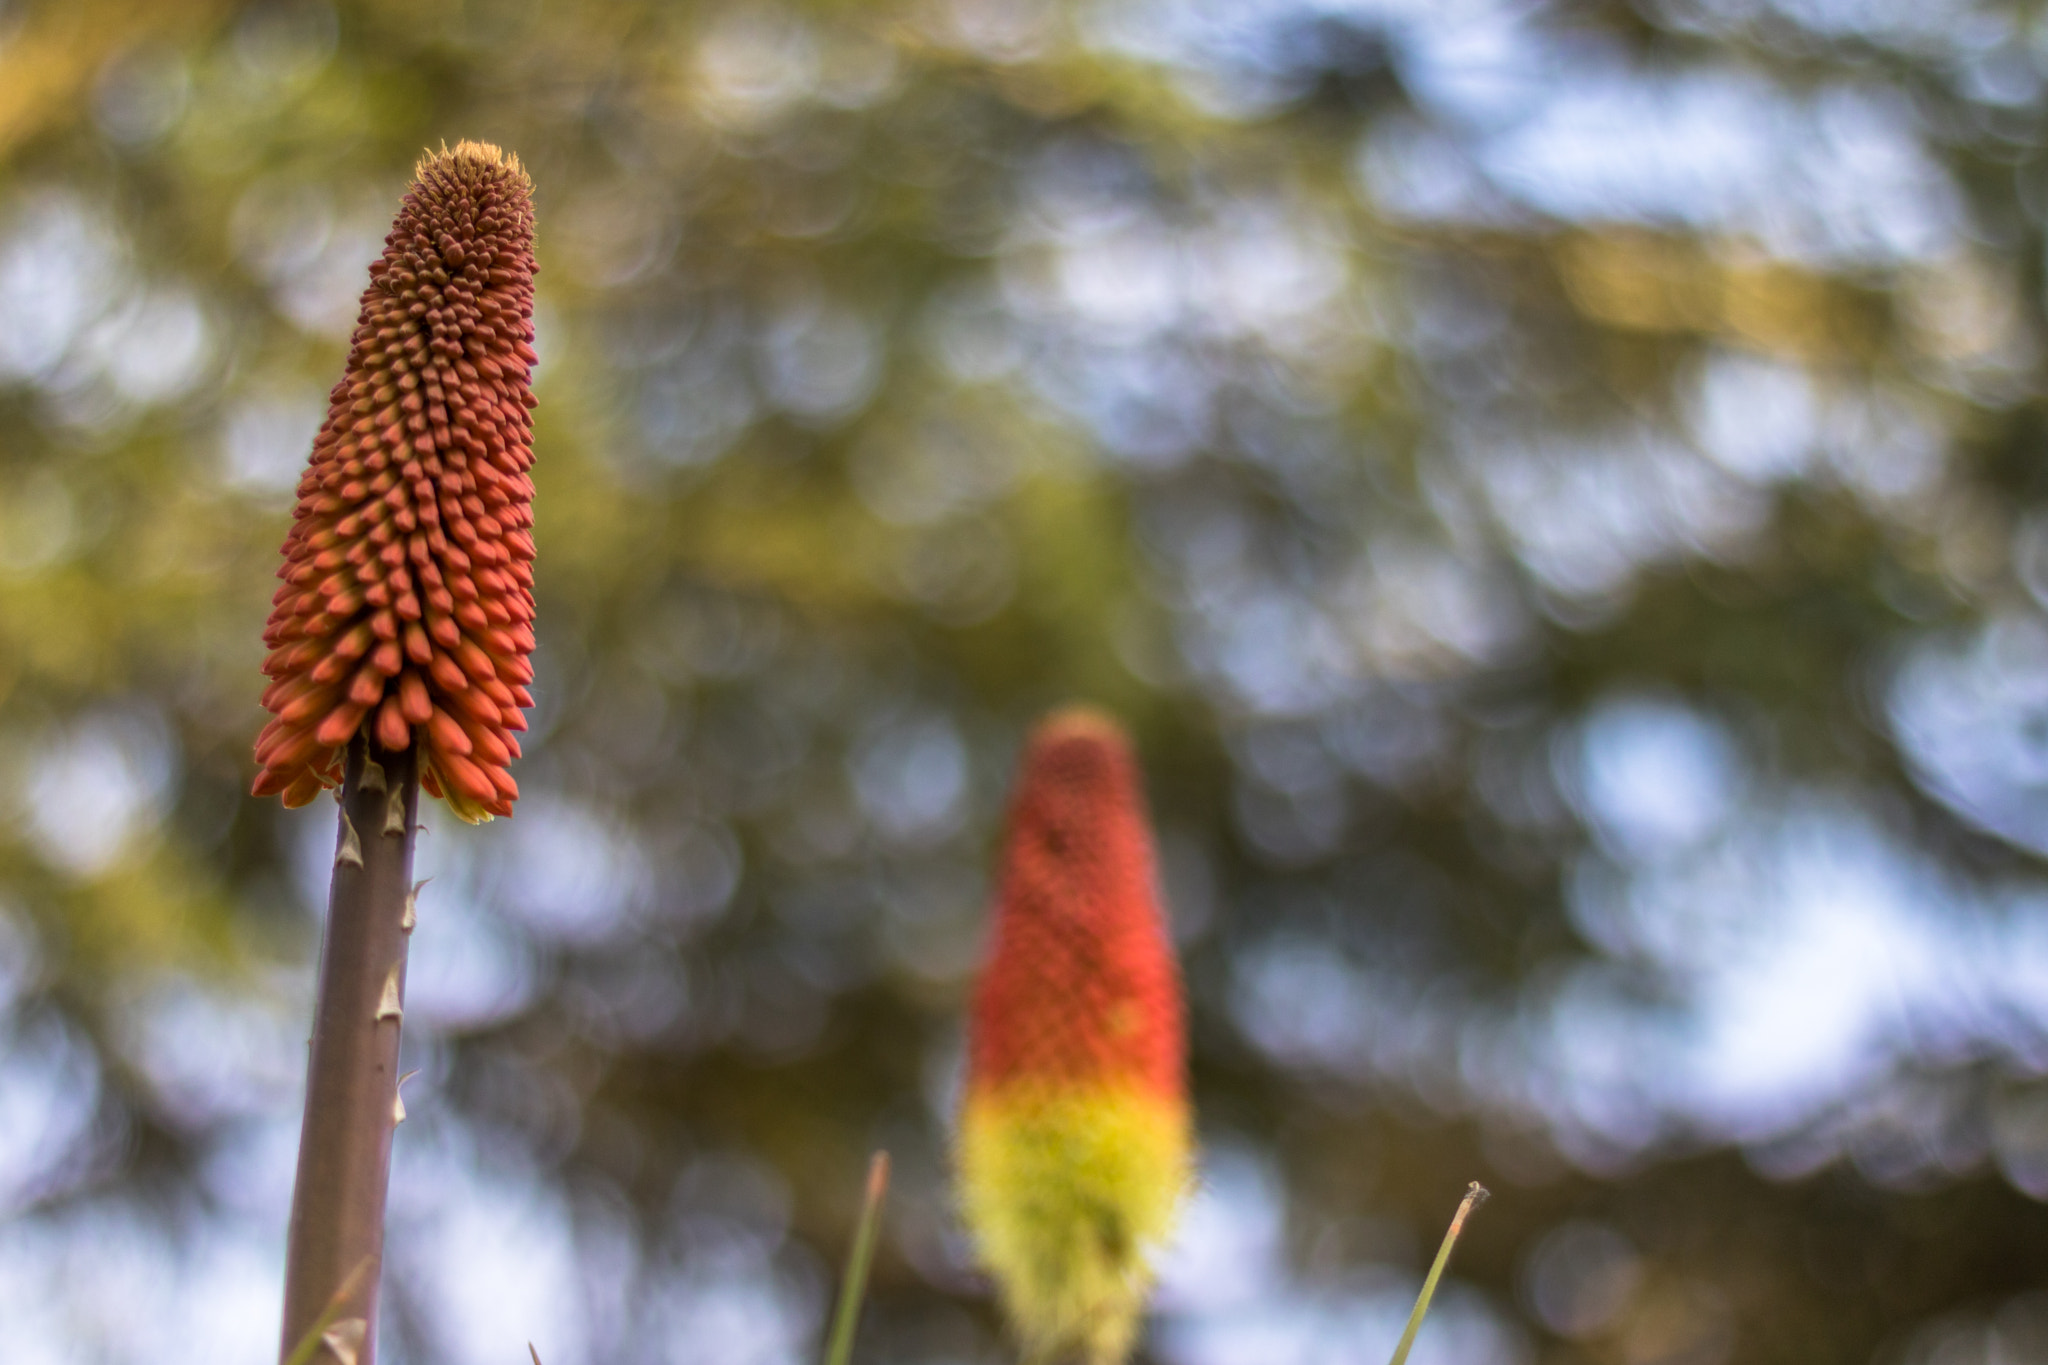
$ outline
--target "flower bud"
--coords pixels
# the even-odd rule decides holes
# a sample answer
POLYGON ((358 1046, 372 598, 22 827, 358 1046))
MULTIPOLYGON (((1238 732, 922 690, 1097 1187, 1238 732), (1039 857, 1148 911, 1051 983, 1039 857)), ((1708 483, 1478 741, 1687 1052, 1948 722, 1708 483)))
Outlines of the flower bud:
POLYGON ((516 158, 486 144, 464 142, 422 160, 364 293, 343 379, 335 388, 302 481, 268 628, 265 705, 275 717, 258 738, 255 795, 282 794, 285 806, 301 806, 341 780, 346 745, 364 728, 387 751, 419 745, 421 785, 469 822, 509 814, 518 789, 507 771, 532 675, 531 407, 533 234, 532 185, 516 158))

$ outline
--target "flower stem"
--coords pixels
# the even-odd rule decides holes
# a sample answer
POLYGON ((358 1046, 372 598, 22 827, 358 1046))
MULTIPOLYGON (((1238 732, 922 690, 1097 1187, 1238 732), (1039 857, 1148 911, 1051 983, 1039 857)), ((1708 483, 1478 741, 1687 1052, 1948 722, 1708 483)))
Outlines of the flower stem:
POLYGON ((324 1334, 342 1365, 374 1365, 377 1294, 393 1129, 400 1118, 397 1067, 407 945, 412 919, 410 903, 418 782, 415 748, 388 753, 360 734, 349 746, 309 1055, 305 1109, 288 1240, 282 1353, 289 1353, 340 1298, 324 1334), (352 1273, 367 1261, 369 1274, 352 1273))
POLYGON ((887 1152, 876 1152, 870 1163, 863 1206, 844 1276, 826 1358, 826 1365, 848 1365, 879 1222, 880 1208, 886 1193, 889 1176, 889 1160, 887 1152))
POLYGON ((1453 1218, 1419 1295, 1418 1299, 1389 1364, 1404 1365, 1427 1312, 1439 1281, 1467 1219, 1490 1195, 1478 1182, 1472 1182, 1453 1218))

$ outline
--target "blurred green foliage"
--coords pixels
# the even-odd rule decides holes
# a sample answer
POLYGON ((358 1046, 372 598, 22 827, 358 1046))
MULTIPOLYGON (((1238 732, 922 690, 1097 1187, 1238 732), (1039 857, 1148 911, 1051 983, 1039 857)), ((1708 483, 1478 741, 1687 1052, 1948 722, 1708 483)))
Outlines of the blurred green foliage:
POLYGON ((1288 1362, 1384 1355, 1443 1220, 1469 1179, 1493 1186, 1415 1358, 1683 1365, 2025 1359, 2047 1339, 2047 950, 2048 483, 2041 460, 2048 30, 2032 5, 1732 0, 1441 4, 1192 1, 262 4, 0 4, 0 1116, 0 1303, 32 1360, 152 1360, 136 1317, 219 1338, 224 1361, 268 1349, 328 814, 249 800, 262 622, 295 481, 372 259, 420 147, 469 136, 517 151, 539 187, 538 701, 517 818, 474 832, 432 823, 406 1047, 422 1068, 397 1145, 386 1360, 494 1361, 531 1335, 549 1362, 808 1358, 873 1146, 892 1149, 899 1179, 859 1355, 913 1363, 1003 1358, 948 1207, 944 1169, 961 1000, 980 947, 987 858, 1019 736, 1049 706, 1088 699, 1123 715, 1143 750, 1188 974, 1210 1188, 1148 1349, 1157 1360, 1288 1362))

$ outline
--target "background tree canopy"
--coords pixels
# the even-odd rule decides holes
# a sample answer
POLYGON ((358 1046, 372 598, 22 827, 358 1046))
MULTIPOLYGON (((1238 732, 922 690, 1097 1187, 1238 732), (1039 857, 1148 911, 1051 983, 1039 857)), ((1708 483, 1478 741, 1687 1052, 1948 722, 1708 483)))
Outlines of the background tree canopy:
POLYGON ((1415 1359, 1463 1365, 2014 1362, 2048 1350, 2048 468, 2042 454, 2048 15, 1987 0, 897 0, 869 4, 13 2, 0 5, 0 1297, 10 1362, 262 1361, 272 1347, 330 812, 249 799, 261 629, 294 486, 373 258, 421 145, 481 137, 517 151, 539 187, 538 702, 516 819, 472 830, 429 815, 393 1192, 387 1360, 557 1364, 810 1359, 871 1147, 890 1148, 899 1173, 862 1355, 912 1365, 1009 1359, 950 1209, 945 1172, 964 992, 982 945, 991 846, 1019 737, 1044 709, 1079 698, 1115 709, 1138 736, 1191 993, 1205 1175, 1145 1350, 1174 1365, 1379 1361, 1466 1180, 1494 1185, 1415 1359))

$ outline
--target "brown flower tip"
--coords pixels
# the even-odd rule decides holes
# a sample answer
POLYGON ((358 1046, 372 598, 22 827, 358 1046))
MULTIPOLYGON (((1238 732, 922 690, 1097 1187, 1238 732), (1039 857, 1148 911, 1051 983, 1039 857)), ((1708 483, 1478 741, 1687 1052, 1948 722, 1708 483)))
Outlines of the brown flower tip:
POLYGON ((517 160, 493 146, 466 141, 423 158, 364 293, 343 380, 335 387, 302 482, 268 627, 264 706, 275 715, 257 740, 256 795, 281 794, 287 807, 302 805, 341 780, 344 748, 364 727, 387 751, 420 745, 422 786, 470 822, 509 813, 518 791, 509 773, 532 677, 531 416, 533 225, 530 181, 517 160))

